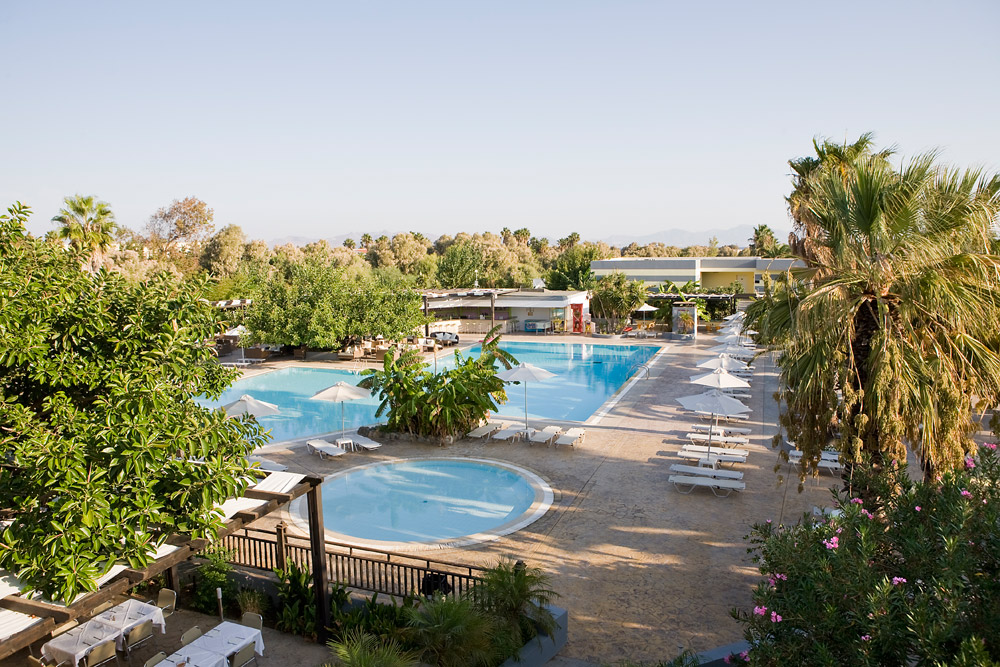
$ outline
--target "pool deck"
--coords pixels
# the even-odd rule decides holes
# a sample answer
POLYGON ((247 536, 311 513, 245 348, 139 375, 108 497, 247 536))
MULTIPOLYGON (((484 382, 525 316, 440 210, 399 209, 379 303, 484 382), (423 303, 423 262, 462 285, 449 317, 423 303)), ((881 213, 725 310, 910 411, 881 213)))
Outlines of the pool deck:
MULTIPOLYGON (((829 489, 838 481, 829 475, 807 479, 804 492, 797 493, 794 472, 791 484, 777 485, 777 454, 769 445, 777 429, 776 374, 768 359, 759 358, 752 390, 749 461, 735 468, 744 472, 747 490, 723 499, 702 488, 683 496, 666 481, 692 419, 682 414, 675 399, 703 389, 688 382, 698 362, 710 356, 705 350, 715 344, 712 336, 699 336, 699 343, 640 340, 635 343, 670 346, 652 366, 649 379, 638 379, 628 391, 611 398, 599 423, 586 425, 586 440, 575 448, 554 448, 537 445, 463 441, 444 447, 394 440, 376 452, 351 454, 325 461, 306 453, 302 446, 269 445, 267 457, 288 465, 290 470, 326 475, 360 463, 423 456, 465 456, 497 459, 528 468, 546 479, 556 492, 554 504, 545 516, 520 531, 482 545, 433 552, 427 555, 451 561, 488 565, 502 554, 522 559, 550 573, 552 588, 562 594, 559 603, 570 610, 569 642, 559 657, 572 662, 607 663, 623 659, 651 661, 672 659, 683 647, 701 651, 742 639, 740 626, 728 615, 731 607, 749 607, 751 587, 759 580, 742 539, 754 521, 793 522, 815 505, 830 505, 829 489)), ((507 340, 620 344, 624 342, 573 336, 527 336, 505 336, 507 340)), ((315 365, 338 364, 317 359, 304 365, 315 365)), ((786 463, 779 472, 788 478, 790 470, 786 463)))

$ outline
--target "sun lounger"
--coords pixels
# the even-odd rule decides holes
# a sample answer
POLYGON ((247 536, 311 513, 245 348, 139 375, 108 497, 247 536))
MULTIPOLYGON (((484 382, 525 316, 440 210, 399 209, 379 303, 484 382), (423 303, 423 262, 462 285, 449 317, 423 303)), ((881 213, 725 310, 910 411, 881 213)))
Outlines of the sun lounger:
POLYGON ((523 427, 514 427, 510 428, 506 428, 496 432, 490 437, 494 440, 501 440, 512 441, 520 437, 525 436, 529 437, 536 431, 533 429, 526 429, 523 427))
POLYGON ((487 438, 497 431, 505 428, 506 424, 499 422, 488 422, 487 424, 482 425, 466 434, 465 438, 487 438))
POLYGON ((732 448, 720 446, 715 446, 714 440, 712 446, 696 444, 684 444, 681 451, 688 451, 702 453, 722 453, 746 457, 749 453, 749 450, 737 448, 732 448))
POLYGON ((691 432, 686 434, 685 438, 694 443, 708 443, 710 438, 713 445, 717 444, 720 446, 741 445, 745 445, 749 444, 749 439, 741 436, 724 436, 710 435, 706 433, 699 433, 691 432))
POLYGON ((563 432, 558 426, 548 426, 531 434, 528 438, 529 444, 537 443, 548 444, 563 432))
POLYGON ((355 447, 360 448, 366 451, 371 451, 380 448, 383 444, 355 433, 351 437, 355 447))
POLYGON ((735 454, 718 454, 714 451, 710 454, 702 452, 686 451, 682 451, 677 454, 681 458, 692 461, 701 466, 715 467, 720 464, 729 463, 746 463, 746 456, 735 454))
POLYGON ((740 491, 745 490, 745 483, 741 481, 694 476, 687 476, 671 475, 668 479, 680 493, 685 494, 691 493, 695 487, 703 487, 708 488, 712 491, 714 495, 721 497, 727 497, 734 491, 740 491), (687 491, 682 490, 682 486, 689 487, 687 491), (724 494, 719 493, 724 490, 724 494))
POLYGON ((749 421, 748 415, 720 415, 702 411, 695 411, 695 414, 699 415, 703 419, 710 420, 717 419, 721 421, 734 422, 732 421, 741 422, 749 421))
POLYGON ((739 480, 743 480, 743 472, 700 466, 694 466, 682 464, 672 464, 669 469, 672 472, 688 476, 699 476, 723 479, 739 480))
POLYGON ((726 425, 719 426, 715 426, 704 424, 695 424, 690 426, 691 431, 706 433, 710 432, 714 435, 750 435, 753 429, 747 428, 730 426, 726 425))
POLYGON ((288 467, 271 460, 258 456, 250 455, 247 458, 250 463, 258 463, 260 469, 271 472, 283 472, 288 470, 288 467))
MULTIPOLYGON (((840 458, 840 453, 834 450, 822 450, 820 454, 822 460, 827 460, 839 462, 840 458)), ((788 454, 790 460, 798 460, 802 458, 804 454, 803 450, 790 450, 788 454)))
POLYGON ((586 434, 586 430, 582 428, 570 428, 564 433, 556 437, 554 441, 554 446, 564 445, 573 446, 578 442, 582 442, 586 434))
POLYGON ((307 449, 312 453, 318 454, 322 459, 344 455, 348 452, 345 449, 321 439, 313 439, 306 442, 307 449))
MULTIPOLYGON (((822 458, 815 463, 818 470, 828 470, 832 474, 842 472, 843 467, 839 460, 834 460, 826 458, 822 458)), ((789 456, 789 460, 792 464, 799 465, 802 460, 801 454, 797 457, 789 456)))

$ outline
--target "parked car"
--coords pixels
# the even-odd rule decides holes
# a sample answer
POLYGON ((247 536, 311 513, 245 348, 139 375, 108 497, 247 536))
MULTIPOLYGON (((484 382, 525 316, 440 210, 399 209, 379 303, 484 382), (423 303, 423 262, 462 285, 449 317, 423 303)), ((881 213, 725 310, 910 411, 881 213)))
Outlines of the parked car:
POLYGON ((435 339, 446 345, 456 345, 459 341, 459 337, 457 334, 450 332, 442 332, 440 331, 431 333, 430 337, 435 339))

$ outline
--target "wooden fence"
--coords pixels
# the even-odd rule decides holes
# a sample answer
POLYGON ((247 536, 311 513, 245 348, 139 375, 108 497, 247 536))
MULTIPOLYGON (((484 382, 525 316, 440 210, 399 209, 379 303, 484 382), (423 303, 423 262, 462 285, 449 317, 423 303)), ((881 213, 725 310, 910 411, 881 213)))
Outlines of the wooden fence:
MULTIPOLYGON (((471 590, 480 579, 484 568, 429 559, 411 555, 358 547, 334 542, 326 542, 327 571, 331 582, 337 582, 349 588, 397 596, 420 593, 441 592, 452 595, 459 595, 471 590)), ((230 562, 237 565, 267 571, 284 568, 288 562, 293 562, 301 568, 311 572, 311 551, 307 539, 289 535, 280 523, 276 531, 257 529, 244 529, 223 538, 223 547, 232 552, 230 562)))

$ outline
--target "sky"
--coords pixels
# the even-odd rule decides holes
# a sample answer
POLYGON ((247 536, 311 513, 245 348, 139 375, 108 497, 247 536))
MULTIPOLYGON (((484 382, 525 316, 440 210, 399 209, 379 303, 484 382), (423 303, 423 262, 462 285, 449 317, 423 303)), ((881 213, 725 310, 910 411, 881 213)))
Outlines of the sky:
POLYGON ((782 236, 790 227, 784 198, 791 186, 787 159, 810 154, 814 137, 852 140, 867 130, 905 156, 936 148, 948 163, 1000 171, 1000 86, 996 86, 1000 62, 1000 4, 996 0, 936 2, 662 2, 567 0, 320 2, 60 2, 4 0, 0 5, 4 55, 0 60, 0 209, 20 200, 34 208, 31 231, 44 234, 66 195, 92 194, 110 203, 120 224, 139 230, 158 208, 192 195, 214 208, 216 227, 237 223, 251 239, 318 238, 413 230, 429 235, 522 228, 555 239, 577 231, 584 239, 652 235, 669 244, 672 230, 698 234, 767 223, 782 236))

